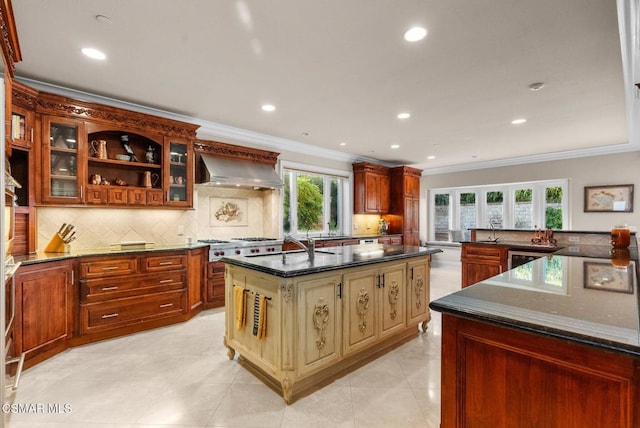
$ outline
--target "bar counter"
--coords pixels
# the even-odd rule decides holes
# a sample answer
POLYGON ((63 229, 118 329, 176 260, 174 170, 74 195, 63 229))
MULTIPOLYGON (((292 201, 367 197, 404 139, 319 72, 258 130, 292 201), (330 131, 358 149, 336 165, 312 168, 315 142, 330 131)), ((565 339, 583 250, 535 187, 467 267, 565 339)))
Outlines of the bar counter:
POLYGON ((443 313, 442 353, 441 428, 466 426, 519 427, 640 427, 640 411, 637 405, 640 395, 640 340, 638 286, 638 255, 635 247, 621 257, 611 256, 609 246, 585 246, 584 248, 564 249, 493 277, 431 302, 430 308, 443 313))

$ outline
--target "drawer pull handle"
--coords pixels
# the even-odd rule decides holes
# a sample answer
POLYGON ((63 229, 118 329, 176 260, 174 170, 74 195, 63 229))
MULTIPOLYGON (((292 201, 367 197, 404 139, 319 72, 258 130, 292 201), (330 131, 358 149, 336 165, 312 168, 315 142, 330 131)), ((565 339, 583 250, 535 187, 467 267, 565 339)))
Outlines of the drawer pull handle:
POLYGON ((103 267, 103 271, 112 270, 117 270, 120 268, 117 266, 109 266, 107 267, 103 267))
POLYGON ((165 262, 160 262, 159 265, 162 266, 169 265, 173 264, 173 262, 169 261, 165 262))
POLYGON ((113 314, 108 314, 102 315, 102 319, 113 318, 118 316, 120 314, 116 313, 111 313, 113 314))
POLYGON ((165 308, 174 306, 174 304, 172 303, 168 303, 164 304, 162 304, 158 307, 162 308, 165 308))
POLYGON ((160 280, 159 283, 170 283, 174 281, 171 279, 166 279, 164 280, 160 280))
POLYGON ((110 287, 104 287, 103 286, 102 291, 108 291, 117 290, 118 288, 117 286, 114 286, 110 287))

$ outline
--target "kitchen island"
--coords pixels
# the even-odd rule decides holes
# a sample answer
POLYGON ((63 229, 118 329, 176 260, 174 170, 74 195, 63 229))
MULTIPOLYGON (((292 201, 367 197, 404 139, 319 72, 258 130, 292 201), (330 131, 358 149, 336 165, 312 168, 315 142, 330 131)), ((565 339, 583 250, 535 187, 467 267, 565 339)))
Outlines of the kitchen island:
POLYGON ((594 246, 581 257, 555 254, 543 257, 431 302, 430 308, 443 313, 441 427, 640 427, 640 412, 637 405, 640 395, 640 338, 637 282, 638 259, 636 247, 618 257, 609 256, 609 246, 594 246))
POLYGON ((429 272, 431 255, 440 249, 396 245, 368 244, 355 246, 330 247, 315 251, 311 262, 306 250, 265 255, 225 257, 221 260, 225 263, 225 342, 230 360, 238 353, 240 363, 283 397, 287 404, 376 358, 419 334, 419 327, 425 332, 429 318, 429 272))

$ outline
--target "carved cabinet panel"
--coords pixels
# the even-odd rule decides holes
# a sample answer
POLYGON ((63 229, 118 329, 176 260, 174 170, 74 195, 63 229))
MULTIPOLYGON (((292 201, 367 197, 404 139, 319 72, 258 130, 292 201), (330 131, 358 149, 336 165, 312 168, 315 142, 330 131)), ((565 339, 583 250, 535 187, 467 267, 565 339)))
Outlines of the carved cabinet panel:
POLYGON ((334 362, 340 358, 341 316, 342 316, 340 296, 342 275, 332 276, 305 280, 297 283, 299 315, 298 323, 299 329, 296 341, 301 348, 298 354, 298 365, 300 375, 305 375, 334 362))
POLYGON ((406 324, 406 263, 392 263, 379 268, 362 270, 346 273, 344 277, 343 304, 343 348, 345 356, 366 347, 371 343, 390 335, 404 328, 406 324))
POLYGON ((407 311, 408 323, 419 322, 423 322, 422 327, 426 331, 426 324, 431 318, 428 306, 430 299, 430 293, 429 260, 420 260, 413 262, 409 262, 407 266, 408 270, 407 274, 408 278, 407 297, 407 311))

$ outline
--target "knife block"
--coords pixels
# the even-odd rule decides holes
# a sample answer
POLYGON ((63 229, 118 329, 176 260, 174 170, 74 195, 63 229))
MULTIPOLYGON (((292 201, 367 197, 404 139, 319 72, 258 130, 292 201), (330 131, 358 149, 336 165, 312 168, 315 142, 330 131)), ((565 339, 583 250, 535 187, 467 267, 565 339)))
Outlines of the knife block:
POLYGON ((59 233, 56 233, 47 245, 44 251, 52 253, 66 253, 70 252, 70 245, 65 243, 59 233))

